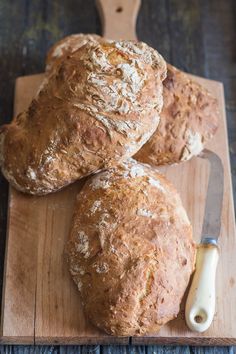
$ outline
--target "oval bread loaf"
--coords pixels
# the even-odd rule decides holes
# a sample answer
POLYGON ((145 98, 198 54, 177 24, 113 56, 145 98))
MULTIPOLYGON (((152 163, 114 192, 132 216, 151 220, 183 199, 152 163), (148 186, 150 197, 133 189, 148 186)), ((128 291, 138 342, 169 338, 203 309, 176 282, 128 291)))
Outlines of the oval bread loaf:
POLYGON ((70 271, 81 295, 85 313, 95 325, 110 334, 120 336, 128 336, 156 332, 167 322, 177 316, 183 296, 194 268, 195 256, 195 247, 192 237, 192 229, 190 223, 177 192, 170 182, 156 170, 146 165, 138 164, 132 159, 115 168, 99 173, 89 179, 77 197, 73 221, 67 251, 70 271))
POLYGON ((162 82, 166 75, 166 64, 162 57, 153 49, 141 42, 123 41, 104 41, 100 43, 94 39, 87 41, 75 51, 66 57, 44 80, 36 96, 31 103, 28 110, 18 115, 11 124, 3 126, 0 131, 0 162, 3 174, 14 187, 21 191, 41 195, 56 191, 80 178, 121 161, 135 154, 154 132, 159 122, 159 117, 162 106, 162 82))

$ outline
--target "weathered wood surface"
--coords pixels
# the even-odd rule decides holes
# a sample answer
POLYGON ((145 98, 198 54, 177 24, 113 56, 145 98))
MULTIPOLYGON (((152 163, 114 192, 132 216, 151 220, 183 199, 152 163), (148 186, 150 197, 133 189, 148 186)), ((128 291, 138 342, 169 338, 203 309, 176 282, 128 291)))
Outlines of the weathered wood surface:
POLYGON ((216 348, 212 347, 193 347, 161 346, 105 346, 53 346, 14 346, 11 345, 7 346, 0 346, 0 354, 67 354, 174 354, 235 354, 236 352, 233 347, 220 347, 216 348))
MULTIPOLYGON (((173 64, 189 72, 221 81, 223 81, 225 87, 228 124, 234 194, 236 191, 236 62, 235 57, 236 49, 235 34, 236 12, 236 2, 232 0, 157 0, 145 0, 142 4, 139 16, 137 29, 138 37, 155 47, 173 64)), ((7 122, 12 118, 12 110, 14 83, 15 78, 19 76, 43 71, 45 54, 50 45, 58 39, 70 33, 87 32, 102 33, 98 15, 93 0, 53 0, 30 0, 0 0, 0 123, 7 122)), ((0 271, 2 279, 6 227, 8 187, 2 176, 0 177, 0 271)), ((66 352, 87 352, 87 347, 78 348, 48 347, 35 349, 27 347, 8 346, 10 347, 1 347, 1 353, 66 352)), ((196 353, 234 353, 233 348, 198 348, 189 347, 187 352, 196 353)), ((182 353, 183 347, 164 348, 155 346, 144 349, 149 353, 182 353)), ((131 348, 102 347, 100 351, 121 352, 132 352, 131 348)))

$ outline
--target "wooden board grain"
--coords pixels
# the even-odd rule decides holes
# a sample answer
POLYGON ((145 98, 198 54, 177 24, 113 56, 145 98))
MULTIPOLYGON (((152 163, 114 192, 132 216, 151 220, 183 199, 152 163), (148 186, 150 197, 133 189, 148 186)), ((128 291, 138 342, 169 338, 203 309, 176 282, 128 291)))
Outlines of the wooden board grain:
MULTIPOLYGON (((2 312, 1 341, 11 343, 57 343, 68 344, 129 343, 129 338, 122 338, 110 337, 94 328, 84 317, 78 292, 69 275, 64 256, 64 246, 67 238, 75 197, 84 182, 79 182, 56 193, 42 197, 28 196, 11 189, 9 197, 8 238, 5 265, 5 279, 2 312)), ((236 344, 236 262, 235 258, 236 250, 236 241, 228 149, 224 103, 223 86, 219 82, 196 78, 219 99, 221 110, 221 118, 220 127, 215 137, 208 147, 219 154, 223 162, 225 171, 225 180, 224 203, 222 219, 222 230, 220 240, 221 255, 217 275, 217 309, 213 324, 209 330, 201 335, 189 331, 185 326, 183 307, 178 318, 167 325, 158 334, 142 337, 135 337, 131 339, 133 344, 142 344, 159 343, 170 344, 219 345, 236 344)), ((193 225, 195 240, 199 240, 202 222, 206 190, 208 181, 208 166, 206 161, 195 158, 185 164, 161 169, 178 188, 193 225)), ((35 75, 19 78, 16 83, 15 102, 15 114, 23 110, 27 105, 36 91, 44 75, 35 75)))

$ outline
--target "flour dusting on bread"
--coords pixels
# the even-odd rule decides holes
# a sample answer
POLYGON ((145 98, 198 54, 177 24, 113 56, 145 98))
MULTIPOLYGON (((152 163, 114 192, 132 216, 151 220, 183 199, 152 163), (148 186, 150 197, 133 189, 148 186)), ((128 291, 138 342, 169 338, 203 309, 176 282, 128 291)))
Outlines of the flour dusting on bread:
POLYGON ((181 161, 183 161, 187 160, 191 157, 193 156, 197 156, 203 149, 204 148, 202 140, 203 140, 203 137, 197 132, 195 132, 195 133, 190 130, 187 130, 186 133, 186 144, 183 150, 182 156, 181 157, 181 161))
POLYGON ((76 236, 76 251, 84 256, 84 258, 88 258, 90 254, 89 251, 89 245, 88 236, 83 231, 79 231, 76 236))

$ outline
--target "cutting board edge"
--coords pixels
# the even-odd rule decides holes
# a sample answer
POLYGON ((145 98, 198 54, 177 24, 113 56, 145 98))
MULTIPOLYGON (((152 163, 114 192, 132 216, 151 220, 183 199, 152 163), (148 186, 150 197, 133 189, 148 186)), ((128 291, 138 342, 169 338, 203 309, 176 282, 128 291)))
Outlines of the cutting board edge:
POLYGON ((107 337, 93 337, 76 337, 71 336, 73 337, 35 337, 35 344, 42 345, 48 344, 65 345, 67 344, 72 345, 114 345, 112 344, 119 345, 128 345, 130 342, 130 337, 111 337, 113 336, 107 337))
POLYGON ((23 337, 15 336, 0 336, 0 344, 9 345, 15 344, 16 345, 33 345, 35 344, 34 337, 32 336, 21 336, 23 337))
POLYGON ((236 345, 236 338, 227 337, 223 338, 197 337, 128 337, 120 338, 114 337, 100 338, 96 337, 91 339, 92 338, 80 337, 82 338, 72 337, 29 337, 18 337, 2 336, 0 339, 0 344, 11 344, 28 345, 32 344, 37 345, 114 345, 158 345, 176 345, 213 346, 221 346, 236 345))
POLYGON ((216 80, 201 76, 196 75, 186 72, 184 73, 187 74, 187 75, 192 77, 193 79, 195 78, 199 79, 199 78, 204 80, 209 81, 212 83, 220 85, 224 92, 224 85, 222 81, 220 81, 216 80))
POLYGON ((205 346, 221 346, 236 345, 236 338, 227 337, 223 338, 201 337, 150 337, 131 337, 131 344, 134 345, 184 345, 205 346))
POLYGON ((23 337, 17 336, 0 336, 0 344, 9 345, 7 344, 32 345, 88 345, 128 345, 130 342, 130 337, 100 337, 102 338, 97 337, 91 338, 93 337, 37 337, 27 336, 23 337))
POLYGON ((9 235, 10 227, 9 229, 10 218, 10 214, 11 210, 10 206, 11 192, 11 188, 9 184, 8 185, 9 187, 8 191, 8 195, 7 214, 7 218, 6 233, 6 237, 4 255, 4 263, 3 274, 2 293, 1 306, 0 325, 0 344, 3 337, 4 339, 3 327, 4 329, 4 323, 5 301, 5 293, 7 278, 6 273, 7 275, 7 268, 8 252, 9 246, 8 248, 9 239, 9 235))

